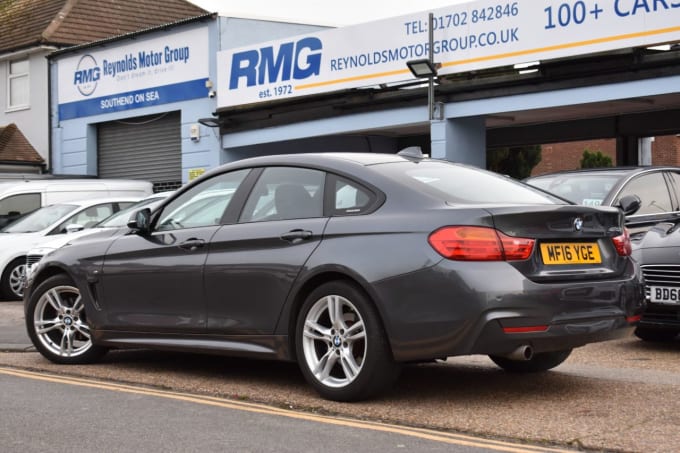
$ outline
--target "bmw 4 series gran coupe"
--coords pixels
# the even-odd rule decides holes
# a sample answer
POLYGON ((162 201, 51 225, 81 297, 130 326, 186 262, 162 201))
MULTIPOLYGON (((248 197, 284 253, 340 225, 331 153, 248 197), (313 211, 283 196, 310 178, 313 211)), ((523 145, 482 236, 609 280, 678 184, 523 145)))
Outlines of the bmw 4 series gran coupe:
POLYGON ((132 216, 127 228, 86 236, 45 256, 31 273, 24 299, 27 329, 38 351, 58 364, 91 362, 111 348, 154 348, 297 361, 305 378, 325 398, 347 401, 370 398, 396 380, 401 364, 469 354, 487 354, 502 368, 514 372, 539 372, 562 364, 574 347, 631 334, 645 306, 640 269, 630 257, 631 246, 621 210, 610 207, 574 205, 509 178, 469 166, 424 158, 414 151, 397 154, 325 153, 258 157, 223 165, 179 190, 154 211, 143 209, 132 216))

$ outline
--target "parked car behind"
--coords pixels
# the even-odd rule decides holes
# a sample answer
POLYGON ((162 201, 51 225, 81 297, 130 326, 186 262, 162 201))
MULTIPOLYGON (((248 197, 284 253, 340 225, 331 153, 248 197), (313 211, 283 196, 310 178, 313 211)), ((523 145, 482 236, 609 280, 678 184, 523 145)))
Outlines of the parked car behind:
POLYGON ((0 182, 0 228, 41 207, 52 204, 75 200, 81 200, 89 198, 118 197, 134 197, 138 199, 153 194, 153 184, 147 181, 108 179, 37 179, 6 182, 0 182))
POLYGON ((0 297, 12 300, 22 299, 26 272, 26 252, 40 243, 48 242, 58 235, 66 235, 68 226, 75 229, 77 225, 83 228, 90 228, 112 214, 138 201, 138 197, 122 197, 99 199, 92 199, 55 204, 41 208, 5 227, 0 230, 0 297))
POLYGON ((400 364, 468 354, 487 354, 502 368, 516 372, 543 372, 565 361, 574 347, 631 334, 645 303, 640 269, 630 256, 630 242, 619 209, 574 205, 511 179, 473 167, 408 155, 345 153, 323 153, 251 158, 227 164, 183 187, 153 213, 143 208, 123 231, 90 234, 44 257, 29 277, 25 299, 25 318, 29 335, 39 352, 56 363, 82 363, 96 360, 109 348, 158 348, 297 361, 306 379, 323 397, 343 401, 367 398, 387 389, 398 376, 400 364), (183 209, 213 199, 210 209, 183 209))
POLYGON ((139 201, 113 214, 90 228, 75 228, 72 226, 66 235, 61 234, 53 236, 48 242, 41 242, 26 253, 26 273, 30 274, 31 270, 40 260, 45 255, 81 237, 101 231, 106 230, 112 231, 118 228, 127 228, 127 224, 132 213, 141 208, 147 207, 153 210, 164 200, 174 192, 168 191, 154 194, 139 201))
POLYGON ((526 183, 553 193, 578 204, 593 206, 619 206, 625 196, 638 196, 641 202, 639 208, 626 216, 626 224, 633 235, 644 232, 657 223, 677 219, 680 215, 680 167, 616 167, 614 168, 586 169, 559 172, 536 176, 525 179, 526 183))
POLYGON ((641 265, 645 281, 645 289, 647 305, 635 333, 639 338, 648 341, 669 341, 677 337, 680 331, 680 219, 674 223, 664 223, 658 224, 647 232, 641 240, 634 243, 633 256, 641 265))

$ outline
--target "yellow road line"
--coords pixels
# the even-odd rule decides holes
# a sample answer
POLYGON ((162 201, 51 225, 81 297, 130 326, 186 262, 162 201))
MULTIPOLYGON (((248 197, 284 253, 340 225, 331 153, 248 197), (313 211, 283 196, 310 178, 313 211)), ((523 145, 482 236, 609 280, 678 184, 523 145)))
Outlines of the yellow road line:
MULTIPOLYGON (((665 28, 611 36, 537 48, 523 50, 466 59, 462 60, 456 60, 442 63, 442 67, 458 66, 473 63, 535 54, 537 53, 582 47, 598 44, 642 37, 658 35, 680 31, 680 26, 665 28)), ((391 71, 368 74, 313 83, 301 84, 294 87, 297 90, 301 90, 339 84, 353 81, 373 79, 380 77, 411 73, 408 69, 400 69, 391 71)))
POLYGON ((551 452, 562 453, 571 451, 561 449, 515 444, 507 442, 483 439, 465 435, 442 432, 426 429, 412 428, 375 422, 354 420, 345 418, 319 415, 272 407, 261 404, 243 402, 214 397, 154 389, 131 385, 112 383, 74 377, 67 377, 50 374, 0 367, 0 374, 23 378, 62 384, 78 386, 111 391, 158 397, 199 404, 268 415, 280 416, 295 419, 345 427, 363 429, 402 435, 442 443, 483 448, 505 452, 520 453, 551 452))

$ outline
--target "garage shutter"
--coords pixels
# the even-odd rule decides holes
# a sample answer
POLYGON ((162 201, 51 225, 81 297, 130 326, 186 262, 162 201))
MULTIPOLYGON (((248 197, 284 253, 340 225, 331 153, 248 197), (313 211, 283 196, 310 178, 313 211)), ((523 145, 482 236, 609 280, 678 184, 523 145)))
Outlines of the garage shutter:
POLYGON ((98 128, 98 175, 102 178, 122 178, 147 180, 153 182, 155 192, 172 189, 181 186, 181 125, 179 111, 165 114, 147 116, 100 124, 98 128))

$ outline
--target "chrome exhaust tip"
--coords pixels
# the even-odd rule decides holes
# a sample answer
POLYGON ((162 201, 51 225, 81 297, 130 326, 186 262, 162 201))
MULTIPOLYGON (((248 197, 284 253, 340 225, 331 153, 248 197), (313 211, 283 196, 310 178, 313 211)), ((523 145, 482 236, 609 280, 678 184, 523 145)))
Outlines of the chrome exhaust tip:
POLYGON ((533 348, 529 345, 522 345, 507 355, 505 357, 511 360, 522 361, 530 361, 533 357, 533 348))

